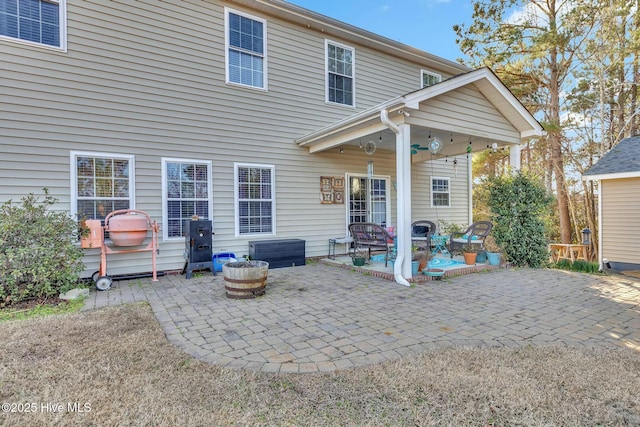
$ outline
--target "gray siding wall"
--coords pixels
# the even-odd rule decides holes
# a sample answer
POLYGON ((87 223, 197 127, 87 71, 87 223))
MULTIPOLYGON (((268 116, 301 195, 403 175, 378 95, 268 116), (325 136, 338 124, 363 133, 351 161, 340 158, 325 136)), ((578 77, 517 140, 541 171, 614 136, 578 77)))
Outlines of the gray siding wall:
MULTIPOLYGON (((213 189, 214 251, 229 250, 239 255, 247 253, 247 239, 234 238, 234 161, 276 165, 277 238, 305 238, 308 257, 326 254, 328 238, 344 235, 346 224, 345 205, 319 205, 319 176, 364 173, 369 159, 376 161, 376 174, 388 175, 395 181, 394 153, 381 150, 369 158, 356 148, 312 155, 295 144, 293 139, 388 99, 419 88, 420 69, 430 69, 429 64, 418 64, 387 56, 346 40, 330 39, 356 48, 356 109, 325 104, 325 35, 249 10, 244 11, 267 20, 268 92, 225 84, 224 36, 224 6, 242 10, 227 2, 191 0, 176 2, 159 2, 155 0, 94 2, 72 0, 68 2, 68 52, 61 52, 0 39, 0 200, 17 199, 30 192, 38 193, 46 186, 60 201, 59 209, 70 210, 70 150, 135 155, 135 206, 162 222, 161 157, 211 160, 213 164, 213 189)), ((108 256, 109 274, 150 270, 150 253, 108 256)), ((182 268, 184 242, 160 240, 159 270, 182 268)), ((434 215, 424 203, 429 201, 428 189, 421 182, 414 184, 415 219, 434 215)), ((455 186, 465 203, 451 211, 466 217, 466 164, 460 162, 455 186)), ((88 271, 98 270, 98 250, 88 250, 85 262, 88 271)), ((413 176, 428 183, 429 171, 424 164, 412 170, 413 176)), ((392 207, 395 218, 395 191, 392 207)))
POLYGON ((640 250, 637 243, 640 238, 640 223, 637 218, 640 210, 640 200, 637 196, 640 189, 640 178, 630 178, 628 179, 611 179, 601 181, 602 205, 602 227, 601 225, 603 244, 602 248, 603 258, 620 263, 640 264, 640 250))

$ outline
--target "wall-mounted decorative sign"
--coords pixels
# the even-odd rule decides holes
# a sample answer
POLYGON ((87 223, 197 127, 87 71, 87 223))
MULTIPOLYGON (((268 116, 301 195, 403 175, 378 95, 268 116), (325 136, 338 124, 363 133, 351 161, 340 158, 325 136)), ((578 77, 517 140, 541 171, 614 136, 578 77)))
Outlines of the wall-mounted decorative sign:
POLYGON ((344 193, 345 181, 344 177, 320 176, 320 200, 321 204, 344 204, 344 193))
POLYGON ((321 192, 321 204, 332 204, 334 199, 333 194, 332 192, 321 192))

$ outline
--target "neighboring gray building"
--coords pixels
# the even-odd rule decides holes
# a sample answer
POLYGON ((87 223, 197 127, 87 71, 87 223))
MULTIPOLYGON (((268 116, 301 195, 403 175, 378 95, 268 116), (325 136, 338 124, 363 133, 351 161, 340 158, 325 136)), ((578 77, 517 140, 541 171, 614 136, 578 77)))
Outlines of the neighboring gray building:
MULTIPOLYGON (((101 218, 114 209, 133 208, 147 212, 161 225, 158 268, 165 271, 183 268, 183 224, 194 214, 214 221, 214 250, 247 254, 249 240, 298 238, 306 241, 306 256, 326 255, 328 238, 344 236, 350 221, 368 221, 397 226, 400 254, 410 254, 410 221, 426 219, 468 224, 471 218, 471 178, 468 151, 483 150, 492 145, 510 147, 513 166, 518 166, 521 140, 542 134, 542 128, 489 69, 470 70, 456 63, 279 0, 87 1, 77 0, 39 1, 40 15, 29 15, 28 10, 6 8, 0 12, 0 45, 0 202, 47 189, 60 200, 60 208, 79 218, 101 218), (328 195, 321 192, 321 177, 333 177, 345 184, 328 195), (420 150, 435 141, 441 145, 437 151, 420 150)), ((109 274, 150 271, 148 253, 110 255, 109 274)), ((84 257, 88 274, 98 268, 99 250, 91 248, 84 257)), ((409 261, 397 263, 397 281, 411 275, 409 261)))
POLYGON ((599 239, 599 261, 602 267, 605 260, 609 263, 612 269, 621 271, 632 270, 640 270, 640 247, 637 243, 640 239, 640 136, 634 136, 622 140, 582 175, 584 180, 598 181, 599 194, 598 213, 600 228, 599 239))

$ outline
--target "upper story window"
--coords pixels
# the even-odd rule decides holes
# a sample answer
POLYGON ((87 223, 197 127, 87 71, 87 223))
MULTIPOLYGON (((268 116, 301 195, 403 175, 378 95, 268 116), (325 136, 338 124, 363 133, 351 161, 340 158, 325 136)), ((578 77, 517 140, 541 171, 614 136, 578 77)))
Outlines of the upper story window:
POLYGON ((184 237, 185 223, 191 220, 192 216, 196 215, 202 219, 211 219, 212 203, 212 163, 209 161, 181 159, 168 159, 162 158, 163 194, 163 239, 180 238, 184 237))
POLYGON ((65 0, 0 0, 0 37, 12 38, 26 42, 61 48, 65 48, 65 0))
POLYGON ((450 179, 447 177, 431 177, 431 207, 450 207, 450 179))
POLYGON ((328 41, 326 41, 326 59, 327 77, 326 86, 327 94, 326 98, 327 102, 341 104, 355 107, 354 72, 355 52, 353 48, 328 41))
POLYGON ((259 18, 225 8, 226 36, 226 71, 227 83, 233 83, 256 88, 267 89, 266 78, 267 74, 266 57, 266 21, 259 18))
POLYGON ((434 85, 442 81, 442 76, 438 74, 432 73, 425 70, 421 70, 421 88, 423 88, 434 85))
POLYGON ((133 209, 134 192, 133 178, 134 164, 134 157, 129 155, 71 152, 71 159, 71 201, 72 213, 79 219, 99 219, 103 221, 107 215, 113 211, 124 209, 133 209))

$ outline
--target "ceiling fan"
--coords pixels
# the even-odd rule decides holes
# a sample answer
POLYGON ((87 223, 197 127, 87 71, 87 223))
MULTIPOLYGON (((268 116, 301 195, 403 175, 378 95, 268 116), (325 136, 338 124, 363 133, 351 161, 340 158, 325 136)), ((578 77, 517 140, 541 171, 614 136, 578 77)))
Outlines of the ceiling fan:
POLYGON ((418 153, 418 151, 431 151, 434 155, 441 151, 442 147, 442 143, 436 136, 430 140, 428 147, 424 147, 419 144, 411 144, 411 154, 414 155, 418 153))

